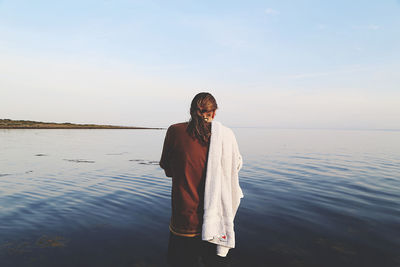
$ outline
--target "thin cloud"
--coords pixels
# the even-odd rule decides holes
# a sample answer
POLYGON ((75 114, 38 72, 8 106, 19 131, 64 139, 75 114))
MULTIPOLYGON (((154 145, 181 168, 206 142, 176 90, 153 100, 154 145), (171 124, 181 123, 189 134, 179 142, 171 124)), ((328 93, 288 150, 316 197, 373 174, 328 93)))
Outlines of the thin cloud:
POLYGON ((377 25, 370 25, 369 24, 368 29, 373 30, 377 30, 381 28, 377 25))
POLYGON ((364 68, 356 66, 356 67, 351 68, 347 69, 333 71, 321 72, 309 73, 305 73, 293 75, 286 76, 286 78, 293 79, 313 78, 324 76, 338 75, 343 74, 348 74, 362 71, 366 71, 370 69, 368 68, 364 68))
POLYGON ((280 13, 280 12, 276 10, 271 8, 267 8, 265 11, 265 14, 270 15, 279 15, 280 13))
POLYGON ((352 29, 359 30, 371 30, 375 31, 380 29, 380 26, 375 24, 370 24, 372 25, 362 26, 352 26, 352 29))

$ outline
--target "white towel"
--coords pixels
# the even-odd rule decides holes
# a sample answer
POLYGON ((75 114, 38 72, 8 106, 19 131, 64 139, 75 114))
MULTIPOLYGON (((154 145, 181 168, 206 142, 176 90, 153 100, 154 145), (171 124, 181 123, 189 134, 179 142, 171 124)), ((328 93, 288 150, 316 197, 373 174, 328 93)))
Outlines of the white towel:
POLYGON ((225 258, 230 248, 235 248, 234 218, 243 194, 239 184, 238 172, 242 166, 242 158, 240 154, 236 139, 231 129, 224 126, 219 122, 213 120, 212 124, 210 144, 208 155, 206 179, 205 184, 204 207, 204 212, 202 230, 202 240, 217 244, 217 254, 225 258))

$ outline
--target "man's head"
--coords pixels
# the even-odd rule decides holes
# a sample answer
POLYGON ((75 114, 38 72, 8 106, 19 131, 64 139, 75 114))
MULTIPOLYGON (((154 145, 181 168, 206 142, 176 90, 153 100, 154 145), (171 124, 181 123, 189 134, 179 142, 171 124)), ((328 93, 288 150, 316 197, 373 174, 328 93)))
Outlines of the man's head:
POLYGON ((218 107, 215 98, 209 93, 203 92, 197 94, 193 99, 191 103, 190 111, 191 119, 189 120, 188 129, 189 134, 198 139, 201 143, 205 144, 209 141, 211 134, 211 122, 214 118, 218 107))
POLYGON ((207 123, 209 123, 214 119, 218 106, 215 99, 210 93, 202 92, 203 93, 198 93, 193 99, 191 105, 190 112, 192 121, 193 120, 198 120, 196 119, 202 120, 207 123))

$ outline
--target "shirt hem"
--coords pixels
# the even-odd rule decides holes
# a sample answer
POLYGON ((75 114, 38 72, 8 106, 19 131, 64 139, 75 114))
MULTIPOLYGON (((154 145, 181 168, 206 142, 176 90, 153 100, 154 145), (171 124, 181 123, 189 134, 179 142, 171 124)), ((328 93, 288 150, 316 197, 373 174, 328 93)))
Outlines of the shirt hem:
POLYGON ((201 233, 200 232, 194 233, 182 233, 176 231, 176 229, 175 231, 171 225, 169 225, 169 229, 171 233, 178 236, 189 237, 193 237, 200 236, 201 233))

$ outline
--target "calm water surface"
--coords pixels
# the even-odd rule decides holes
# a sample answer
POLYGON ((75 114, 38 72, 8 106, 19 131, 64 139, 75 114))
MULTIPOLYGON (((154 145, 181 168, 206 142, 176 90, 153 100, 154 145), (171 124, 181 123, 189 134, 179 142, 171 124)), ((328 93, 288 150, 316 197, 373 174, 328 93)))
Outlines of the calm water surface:
MULTIPOLYGON (((164 266, 169 230, 171 181, 158 166, 165 130, 0 130, 0 266, 164 266)), ((297 130, 234 129, 244 158, 244 167, 239 175, 244 196, 235 221, 237 246, 231 253, 233 266, 400 266, 400 132, 367 131, 297 130)))

